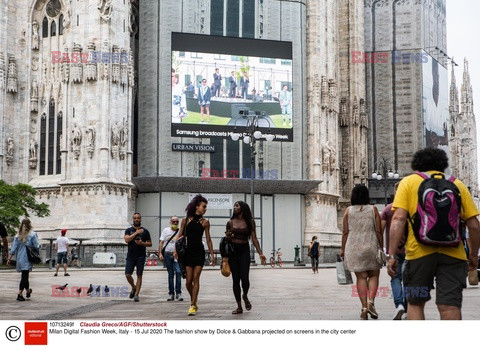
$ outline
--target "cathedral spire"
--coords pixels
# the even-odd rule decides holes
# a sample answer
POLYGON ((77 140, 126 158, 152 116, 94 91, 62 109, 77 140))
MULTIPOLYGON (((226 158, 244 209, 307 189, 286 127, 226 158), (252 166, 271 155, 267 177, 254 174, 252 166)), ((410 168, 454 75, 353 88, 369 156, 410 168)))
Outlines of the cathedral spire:
POLYGON ((469 62, 465 57, 464 61, 464 65, 463 80, 461 88, 461 112, 466 115, 473 115, 473 92, 470 80, 469 67, 469 62))
POLYGON ((453 120, 454 119, 458 116, 459 109, 459 105, 458 90, 456 83, 455 72, 454 73, 455 64, 452 57, 451 79, 450 92, 450 116, 453 120))

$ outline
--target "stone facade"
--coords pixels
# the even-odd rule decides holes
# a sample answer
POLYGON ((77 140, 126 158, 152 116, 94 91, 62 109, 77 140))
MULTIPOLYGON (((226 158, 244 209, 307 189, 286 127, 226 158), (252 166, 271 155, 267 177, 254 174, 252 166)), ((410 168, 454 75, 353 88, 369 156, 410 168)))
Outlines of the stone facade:
MULTIPOLYGON (((366 63, 367 79, 367 102, 369 117, 369 164, 370 172, 381 169, 377 164, 384 158, 389 159, 390 169, 397 170, 401 176, 411 173, 410 164, 412 155, 417 150, 425 146, 422 107, 424 60, 418 58, 425 54, 429 54, 424 58, 437 60, 440 66, 445 68, 447 62, 439 52, 446 52, 446 17, 445 0, 438 1, 428 0, 366 0, 365 5, 365 52, 370 55, 386 55, 386 63, 370 61, 366 63), (398 61, 399 54, 410 59, 398 61), (392 64, 392 59, 397 59, 397 64, 392 64)), ((445 95, 447 86, 443 86, 445 95)))
MULTIPOLYGON (((181 183, 183 177, 199 177, 199 162, 208 168, 212 164, 209 153, 171 152, 172 141, 209 144, 211 140, 171 138, 170 130, 171 32, 211 34, 212 0, 167 0, 157 1, 87 0, 77 1, 55 0, 0 0, 0 7, 5 14, 0 20, 0 113, 5 116, 0 124, 0 178, 11 183, 26 182, 38 189, 40 199, 50 205, 53 214, 48 218, 35 220, 35 228, 44 238, 57 236, 60 228, 69 228, 69 238, 87 237, 85 255, 94 250, 119 252, 125 229, 135 208, 146 210, 146 227, 157 232, 164 226, 169 213, 183 213, 183 195, 156 188, 138 197, 131 177, 176 180, 181 183), (98 51, 121 60, 91 61, 98 51), (86 57, 86 61, 65 62, 63 55, 86 57), (160 207, 155 211, 151 202, 156 201, 160 207), (156 193, 149 202, 143 197, 156 193)), ((263 206, 259 220, 265 243, 279 244, 279 239, 284 241, 283 249, 291 249, 297 243, 305 248, 314 234, 319 237, 323 262, 334 262, 341 242, 341 219, 354 185, 365 182, 377 156, 390 156, 401 171, 410 154, 423 143, 417 129, 421 129, 421 68, 418 64, 400 66, 359 64, 352 61, 352 53, 400 50, 413 51, 420 46, 435 54, 429 46, 437 46, 445 51, 444 34, 435 36, 432 30, 434 14, 442 16, 441 1, 407 1, 307 0, 293 1, 255 0, 254 38, 292 42, 294 141, 290 143, 258 143, 259 162, 266 169, 277 168, 281 180, 321 182, 307 194, 283 191, 273 199, 270 194, 256 197, 256 207, 263 206), (285 210, 294 215, 285 222, 285 210), (278 230, 274 238, 269 234, 271 228, 278 230), (388 35, 393 22, 395 36, 388 35), (376 84, 366 87, 365 79, 376 84)), ((214 234, 223 234, 225 216, 212 216, 214 234)))
POLYGON ((450 127, 451 161, 450 166, 454 176, 460 178, 469 189, 472 195, 478 204, 479 199, 477 161, 475 160, 477 157, 476 122, 473 105, 473 89, 470 81, 469 64, 465 57, 460 99, 454 71, 455 64, 452 63, 450 94, 450 127))
POLYGON ((128 53, 134 49, 133 41, 128 25, 131 21, 131 1, 107 1, 23 0, 15 1, 1 0, 0 37, 0 112, 2 119, 0 126, 0 178, 10 183, 27 182, 38 190, 40 200, 50 204, 51 214, 49 218, 34 220, 34 227, 41 238, 56 236, 61 228, 69 228, 69 238, 91 238, 90 243, 109 241, 116 243, 123 240, 123 232, 134 209, 135 190, 132 181, 132 147, 130 127, 133 123, 134 63, 128 53), (117 133, 122 142, 113 143, 117 133), (122 69, 132 73, 119 76, 122 69), (118 156, 111 155, 116 151, 118 156))

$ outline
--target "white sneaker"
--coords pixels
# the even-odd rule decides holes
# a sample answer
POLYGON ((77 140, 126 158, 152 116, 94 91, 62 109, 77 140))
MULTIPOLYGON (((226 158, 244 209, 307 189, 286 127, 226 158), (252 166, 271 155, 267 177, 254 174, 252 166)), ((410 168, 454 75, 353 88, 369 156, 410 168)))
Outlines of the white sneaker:
POLYGON ((403 305, 401 304, 396 308, 396 312, 394 317, 393 320, 401 320, 404 313, 405 313, 405 309, 403 305))

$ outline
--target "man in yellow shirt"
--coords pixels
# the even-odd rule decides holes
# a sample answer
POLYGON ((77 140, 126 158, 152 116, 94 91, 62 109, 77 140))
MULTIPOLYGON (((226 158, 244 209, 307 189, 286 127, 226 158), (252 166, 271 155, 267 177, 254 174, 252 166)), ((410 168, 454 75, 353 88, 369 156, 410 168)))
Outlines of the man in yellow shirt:
MULTIPOLYGON (((431 299, 430 291, 433 287, 433 280, 436 279, 436 303, 442 320, 461 319, 462 291, 466 287, 467 265, 469 270, 477 269, 478 261, 475 251, 479 249, 480 239, 480 225, 476 215, 480 214, 467 188, 458 178, 454 183, 459 190, 461 199, 461 219, 465 221, 469 231, 471 247, 468 256, 462 242, 453 247, 426 245, 418 242, 413 232, 412 225, 408 223, 408 233, 406 245, 406 259, 404 267, 403 276, 406 297, 408 301, 408 320, 425 320, 424 311, 425 303, 431 299)), ((390 228, 390 241, 389 250, 396 250, 400 242, 408 218, 413 216, 417 210, 419 188, 424 179, 415 173, 401 180, 392 206, 395 211, 390 228)), ((414 154, 411 166, 414 171, 423 172, 430 174, 443 173, 448 166, 448 157, 442 149, 429 147, 418 151, 414 154)), ((390 276, 395 276, 398 265, 394 255, 390 255, 387 264, 387 270, 390 276)))

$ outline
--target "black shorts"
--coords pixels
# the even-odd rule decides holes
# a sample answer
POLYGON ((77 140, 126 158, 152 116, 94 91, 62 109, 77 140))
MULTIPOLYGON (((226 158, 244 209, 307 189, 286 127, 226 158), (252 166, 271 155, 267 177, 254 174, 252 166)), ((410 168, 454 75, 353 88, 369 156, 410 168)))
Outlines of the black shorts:
POLYGON ((430 291, 433 287, 433 282, 435 278, 436 300, 436 304, 453 306, 461 308, 463 296, 461 291, 466 287, 467 267, 467 262, 463 260, 458 259, 439 253, 434 253, 417 259, 411 260, 406 260, 404 264, 403 275, 404 291, 406 300, 413 304, 424 303, 431 300, 430 291))
POLYGON ((145 264, 145 257, 141 257, 133 259, 128 257, 126 261, 125 274, 132 275, 135 267, 136 267, 136 272, 137 276, 142 276, 145 264))

